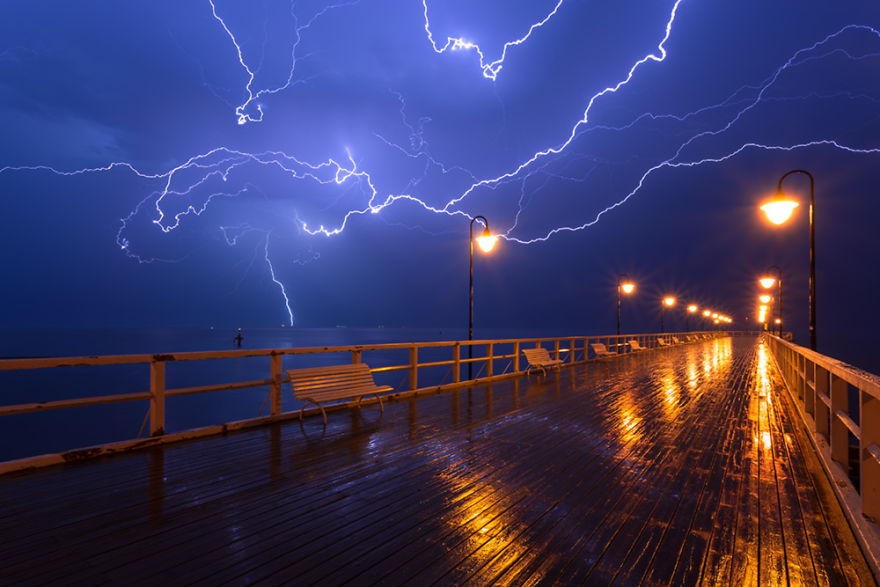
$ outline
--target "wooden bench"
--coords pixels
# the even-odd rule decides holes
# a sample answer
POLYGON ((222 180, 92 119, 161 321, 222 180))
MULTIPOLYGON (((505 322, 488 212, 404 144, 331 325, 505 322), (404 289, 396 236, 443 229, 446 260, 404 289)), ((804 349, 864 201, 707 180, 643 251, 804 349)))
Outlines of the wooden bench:
POLYGON ((647 348, 640 345, 637 339, 630 339, 628 342, 632 352, 641 351, 649 350, 647 348))
POLYGON ((669 344, 665 339, 661 338, 657 338, 656 341, 658 346, 661 347, 667 346, 669 344))
POLYGON ((558 367, 563 364, 563 360, 551 359, 548 352, 545 348, 539 346, 535 348, 522 350, 529 364, 526 373, 527 373, 533 369, 537 369, 546 374, 545 367, 558 367))
POLYGON ((608 350, 605 344, 601 343, 591 343, 590 346, 597 358, 610 357, 616 357, 617 353, 608 350))
POLYGON ((379 399, 380 411, 385 412, 380 394, 394 390, 389 386, 376 386, 368 365, 362 363, 321 367, 306 368, 286 371, 291 383, 294 397, 298 400, 307 402, 301 407, 300 420, 302 420, 304 408, 310 404, 315 404, 321 411, 326 426, 327 421, 326 412, 320 402, 352 399, 356 399, 358 406, 364 396, 375 395, 379 399))

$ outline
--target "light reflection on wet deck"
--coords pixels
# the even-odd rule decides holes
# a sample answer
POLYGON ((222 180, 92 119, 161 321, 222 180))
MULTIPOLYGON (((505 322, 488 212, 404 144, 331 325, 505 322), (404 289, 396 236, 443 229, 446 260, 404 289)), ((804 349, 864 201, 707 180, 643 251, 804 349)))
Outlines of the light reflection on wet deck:
POLYGON ((142 453, 0 479, 3 501, 0 582, 129 583, 251 581, 334 584, 540 584, 859 584, 873 581, 831 500, 809 474, 802 442, 794 433, 778 377, 764 348, 751 338, 713 341, 565 369, 544 379, 525 379, 389 404, 382 419, 374 408, 332 414, 326 433, 318 420, 274 427, 142 453))

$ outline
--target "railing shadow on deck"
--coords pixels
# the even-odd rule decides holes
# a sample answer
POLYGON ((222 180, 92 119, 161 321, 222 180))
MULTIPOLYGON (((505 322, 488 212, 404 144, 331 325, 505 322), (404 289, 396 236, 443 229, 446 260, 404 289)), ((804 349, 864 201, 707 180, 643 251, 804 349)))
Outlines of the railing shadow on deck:
POLYGON ((880 565, 880 434, 880 378, 850 365, 771 335, 765 335, 765 339, 800 416, 800 421, 807 433, 865 555, 876 575, 880 565))
MULTIPOLYGON (((683 344, 731 335, 725 331, 643 334, 403 343, 325 347, 288 348, 106 356, 17 359, 0 360, 0 371, 55 371, 64 368, 73 368, 64 372, 68 378, 78 368, 143 365, 149 368, 149 375, 141 382, 124 380, 125 392, 116 394, 68 397, 38 401, 0 405, 0 417, 42 413, 81 408, 141 402, 147 404, 140 431, 131 430, 127 440, 118 440, 85 447, 42 454, 30 454, 0 463, 0 474, 79 460, 278 422, 299 416, 298 406, 282 407, 282 387, 287 381, 283 370, 295 367, 348 362, 367 362, 377 380, 384 376, 395 392, 383 397, 393 400, 421 394, 440 392, 525 375, 522 349, 537 345, 548 348, 552 357, 570 365, 600 360, 616 360, 616 357, 597 357, 589 345, 602 342, 608 349, 616 349, 621 357, 633 355, 627 341, 633 339, 649 350, 669 347, 660 343, 675 337, 683 344), (247 390, 267 390, 258 416, 199 427, 191 427, 169 433, 166 428, 166 398, 247 390), (242 359, 247 358, 268 358, 268 378, 197 386, 170 388, 166 387, 166 369, 169 364, 242 359), (471 363, 477 366, 475 379, 463 378, 463 369, 471 363), (461 356, 469 345, 476 355, 471 359, 461 356), (404 371, 404 379, 392 382, 388 377, 398 377, 404 371), (265 403, 269 404, 268 416, 261 416, 265 403), (401 353, 408 354, 408 361, 400 362, 401 353), (149 437, 141 437, 148 424, 149 437)), ((47 395, 58 397, 57 388, 39 390, 47 395)), ((327 405, 328 410, 348 408, 348 404, 327 405)), ((37 435, 47 433, 40 427, 27 432, 37 435)), ((25 445, 28 438, 18 438, 25 445)), ((377 400, 366 400, 363 405, 377 400)))

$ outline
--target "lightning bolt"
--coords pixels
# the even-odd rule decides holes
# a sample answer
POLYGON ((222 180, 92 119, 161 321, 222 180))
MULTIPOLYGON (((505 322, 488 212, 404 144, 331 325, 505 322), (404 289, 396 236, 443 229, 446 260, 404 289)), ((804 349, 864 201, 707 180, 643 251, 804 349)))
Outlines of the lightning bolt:
POLYGON ((297 53, 303 38, 303 33, 312 27, 314 23, 327 13, 333 10, 358 4, 360 0, 355 0, 327 6, 316 13, 303 25, 299 25, 299 19, 294 11, 295 2, 291 2, 291 15, 296 25, 294 30, 295 38, 290 50, 290 67, 287 78, 278 86, 271 88, 265 88, 254 91, 256 72, 246 63, 241 45, 227 23, 218 13, 214 0, 208 0, 211 8, 213 18, 217 20, 228 36, 235 48, 239 64, 245 71, 248 77, 245 89, 248 98, 235 109, 238 124, 243 125, 250 122, 261 122, 264 116, 263 105, 259 102, 263 97, 281 92, 295 84, 295 75, 298 58, 297 53), (252 115, 248 112, 253 106, 256 110, 256 115, 252 115))
MULTIPOLYGON (((137 255, 125 234, 134 218, 148 213, 153 223, 164 235, 199 217, 217 200, 246 197, 253 185, 247 182, 239 189, 228 187, 235 177, 253 168, 272 169, 295 181, 320 186, 356 188, 360 203, 346 207, 342 196, 327 204, 349 208, 333 223, 315 222, 294 211, 292 226, 305 235, 331 237, 343 232, 353 217, 379 213, 395 204, 409 203, 428 214, 443 217, 472 219, 462 204, 485 190, 497 190, 514 183, 515 213, 511 224, 500 237, 524 245, 548 240, 559 233, 581 231, 595 225, 604 215, 628 202, 639 193, 654 174, 665 169, 682 169, 725 162, 748 150, 789 151, 811 148, 831 148, 857 154, 880 154, 880 149, 855 146, 827 137, 787 144, 750 141, 708 157, 688 155, 700 146, 727 133, 760 104, 775 100, 805 98, 767 96, 785 71, 837 55, 856 61, 878 56, 878 52, 857 54, 831 45, 845 35, 864 34, 880 40, 878 30, 866 25, 848 25, 794 54, 757 85, 742 86, 723 100, 683 114, 641 113, 624 124, 602 125, 591 123, 593 107, 624 89, 644 67, 666 61, 668 43, 682 0, 674 1, 656 49, 635 61, 620 79, 589 97, 580 116, 554 145, 538 150, 503 173, 480 179, 464 167, 446 164, 433 155, 425 133, 432 120, 426 116, 411 120, 403 94, 395 91, 401 123, 407 134, 408 145, 400 144, 377 132, 373 134, 380 145, 414 161, 423 161, 422 173, 411 177, 401 191, 380 190, 373 174, 358 163, 358 158, 346 148, 344 157, 329 157, 321 161, 310 161, 279 151, 250 152, 222 145, 193 157, 165 172, 144 172, 126 161, 75 170, 60 170, 47 165, 2 167, 0 173, 47 171, 64 177, 125 170, 156 186, 121 223, 116 242, 122 251, 139 262, 176 261, 137 255), (531 239, 514 235, 532 198, 552 179, 584 183, 602 162, 579 156, 589 163, 587 171, 572 175, 554 172, 550 165, 562 157, 578 157, 572 144, 598 131, 622 132, 652 122, 698 123, 703 116, 730 112, 720 123, 681 138, 662 159, 646 167, 628 192, 585 222, 556 226, 531 239), (418 193, 431 171, 463 178, 465 187, 443 202, 433 205, 418 193)), ((290 68, 287 78, 272 88, 255 89, 256 71, 248 65, 240 44, 213 2, 209 0, 212 14, 225 31, 237 51, 238 62, 247 74, 246 99, 234 110, 239 124, 263 121, 263 110, 259 100, 293 86, 300 45, 306 31, 326 12, 358 3, 333 4, 317 12, 302 26, 296 18, 295 38, 290 50, 290 68)), ((497 59, 490 59, 479 45, 463 38, 447 37, 445 44, 436 43, 431 27, 427 0, 422 0, 425 34, 436 55, 450 51, 467 50, 477 53, 483 78, 496 81, 510 49, 521 47, 562 9, 563 0, 518 38, 504 44, 497 59)), ((272 280, 279 288, 291 325, 294 320, 291 302, 270 258, 271 230, 247 227, 221 227, 227 245, 234 246, 244 231, 257 230, 265 234, 262 254, 272 280)), ((846 92, 825 94, 877 101, 877 97, 846 92)))
POLYGON ((503 45, 500 57, 488 63, 484 52, 479 45, 462 37, 447 37, 446 42, 441 46, 435 40, 431 28, 427 0, 422 0, 424 19, 424 29, 435 53, 442 54, 448 51, 472 51, 478 54, 483 77, 495 81, 502 68, 508 49, 524 44, 536 30, 542 27, 557 14, 563 4, 564 0, 559 0, 552 10, 541 20, 531 25, 523 36, 512 41, 508 41, 503 45))
MULTIPOLYGON (((664 168, 685 168, 726 161, 748 149, 761 149, 771 151, 791 151, 810 147, 829 146, 855 154, 880 154, 880 149, 872 148, 865 149, 845 145, 830 139, 822 139, 785 146, 781 145, 771 145, 749 142, 722 156, 701 158, 688 161, 677 161, 685 149, 700 139, 719 135, 727 131, 748 112, 754 108, 761 102, 769 88, 777 81, 782 73, 797 64, 804 63, 817 57, 805 58, 805 55, 851 31, 864 31, 880 39, 880 31, 866 25, 848 25, 808 47, 799 50, 760 85, 754 98, 746 101, 746 105, 737 111, 731 119, 718 129, 700 132, 690 137, 679 146, 672 156, 647 169, 638 180, 635 187, 621 199, 597 213, 593 219, 578 225, 562 226, 554 228, 542 236, 531 239, 519 239, 506 234, 506 239, 522 244, 531 244, 544 241, 561 232, 575 232, 594 226, 603 215, 624 204, 641 190, 650 175, 664 168)), ((704 108, 680 117, 671 117, 676 120, 683 121, 702 112, 719 108, 730 103, 744 88, 740 88, 732 95, 719 104, 704 108)), ((592 99, 583 119, 576 124, 565 146, 573 140, 580 125, 586 124, 590 107, 594 101, 592 99)), ((514 172, 488 181, 495 182, 515 175, 526 167, 520 166, 514 172)), ((535 154, 530 163, 555 151, 551 149, 535 154)), ((658 118, 652 115, 641 115, 629 125, 619 128, 629 128, 642 118, 658 118)), ((634 71, 632 68, 625 82, 630 80, 634 71)), ((835 50, 824 54, 826 56, 839 51, 835 50)), ((842 53, 853 59, 852 55, 844 51, 842 53)), ((613 91, 622 87, 619 83, 613 91)))

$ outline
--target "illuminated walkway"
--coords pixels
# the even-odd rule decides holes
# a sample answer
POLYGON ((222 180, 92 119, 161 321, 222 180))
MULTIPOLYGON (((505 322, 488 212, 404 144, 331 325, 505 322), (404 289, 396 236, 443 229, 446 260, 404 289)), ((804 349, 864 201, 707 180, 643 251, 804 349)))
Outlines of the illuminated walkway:
POLYGON ((755 338, 700 343, 567 369, 538 382, 535 377, 387 405, 381 421, 376 407, 333 414, 323 436, 320 418, 293 423, 139 453, 0 478, 0 583, 150 584, 235 581, 305 584, 535 584, 756 584, 872 584, 871 576, 824 480, 810 475, 812 457, 793 429, 780 380, 755 338))

